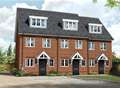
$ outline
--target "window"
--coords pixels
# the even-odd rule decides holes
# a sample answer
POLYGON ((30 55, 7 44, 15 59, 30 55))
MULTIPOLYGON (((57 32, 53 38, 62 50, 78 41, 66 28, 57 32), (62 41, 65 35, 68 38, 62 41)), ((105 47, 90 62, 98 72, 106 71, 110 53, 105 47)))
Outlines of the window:
POLYGON ((102 32, 102 24, 99 24, 89 23, 89 33, 94 33, 101 34, 102 32))
POLYGON ((35 38, 27 37, 25 41, 26 48, 27 47, 35 47, 35 38))
POLYGON ((41 28, 47 28, 47 20, 48 18, 47 17, 35 16, 29 16, 30 20, 30 27, 41 28))
POLYGON ((70 30, 77 31, 78 29, 78 20, 65 19, 63 19, 63 29, 66 30, 70 30))
POLYGON ((107 43, 103 42, 101 43, 100 44, 100 49, 102 50, 106 50, 107 48, 107 43))
POLYGON ((95 45, 94 42, 89 42, 88 45, 89 50, 94 50, 95 49, 95 45))
POLYGON ((81 66, 85 66, 86 65, 85 60, 80 60, 80 64, 81 66))
POLYGON ((62 60, 61 61, 61 66, 69 66, 69 59, 64 59, 62 60))
POLYGON ((50 66, 54 66, 54 62, 52 58, 50 61, 50 65, 49 63, 50 66))
POLYGON ((33 65, 33 59, 31 58, 29 58, 25 60, 25 66, 28 67, 32 67, 33 65))
POLYGON ((68 48, 68 40, 66 39, 61 39, 61 48, 68 48))
POLYGON ((95 66, 95 60, 94 59, 90 59, 89 62, 89 66, 95 66))
POLYGON ((43 48, 51 48, 51 39, 45 38, 42 40, 42 44, 43 48))
POLYGON ((76 40, 75 43, 75 48, 78 49, 82 49, 82 40, 76 40))

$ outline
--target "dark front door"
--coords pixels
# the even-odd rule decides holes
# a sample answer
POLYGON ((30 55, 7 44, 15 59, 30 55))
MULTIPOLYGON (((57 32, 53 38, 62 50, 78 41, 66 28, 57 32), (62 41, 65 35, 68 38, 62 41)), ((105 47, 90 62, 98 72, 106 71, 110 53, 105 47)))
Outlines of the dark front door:
POLYGON ((79 60, 73 60, 73 67, 72 65, 73 69, 73 75, 79 75, 79 60))
POLYGON ((43 76, 46 75, 46 68, 47 60, 45 59, 40 59, 39 62, 39 75, 43 76))
POLYGON ((99 60, 99 68, 98 66, 99 70, 99 74, 104 74, 104 60, 99 60))

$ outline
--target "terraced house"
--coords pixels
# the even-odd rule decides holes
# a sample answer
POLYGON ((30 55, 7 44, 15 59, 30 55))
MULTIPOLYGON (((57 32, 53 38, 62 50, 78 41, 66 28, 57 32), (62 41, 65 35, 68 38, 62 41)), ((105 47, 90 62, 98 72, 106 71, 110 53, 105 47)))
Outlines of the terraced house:
POLYGON ((113 39, 109 33, 101 22, 98 18, 84 17, 80 16, 77 14, 58 12, 48 11, 20 8, 17 9, 16 20, 16 31, 15 35, 16 47, 16 66, 18 69, 30 74, 35 75, 46 75, 52 72, 58 72, 62 74, 71 74, 75 75, 86 74, 108 74, 112 66, 111 60, 112 56, 112 41, 113 39))

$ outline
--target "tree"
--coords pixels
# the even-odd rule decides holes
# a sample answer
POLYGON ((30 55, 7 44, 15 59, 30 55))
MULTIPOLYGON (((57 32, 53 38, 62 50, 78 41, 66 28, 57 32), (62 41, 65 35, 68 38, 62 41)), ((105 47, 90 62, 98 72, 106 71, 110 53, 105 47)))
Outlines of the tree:
MULTIPOLYGON (((120 0, 106 0, 106 2, 105 6, 112 8, 115 7, 119 7, 120 9, 120 0)), ((98 0, 93 0, 94 3, 97 3, 98 0)))
POLYGON ((3 64, 8 62, 6 56, 6 52, 2 52, 4 51, 0 48, 0 64, 3 64))
POLYGON ((12 45, 10 44, 7 51, 7 56, 11 56, 12 54, 12 45))

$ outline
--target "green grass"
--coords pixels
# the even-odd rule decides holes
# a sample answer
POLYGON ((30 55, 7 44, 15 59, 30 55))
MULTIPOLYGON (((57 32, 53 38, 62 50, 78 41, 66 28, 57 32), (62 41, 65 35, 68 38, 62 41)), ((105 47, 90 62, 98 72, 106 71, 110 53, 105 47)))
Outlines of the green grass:
POLYGON ((81 75, 79 76, 74 76, 72 77, 81 79, 88 80, 103 80, 115 82, 120 82, 120 77, 119 76, 107 75, 81 75))

